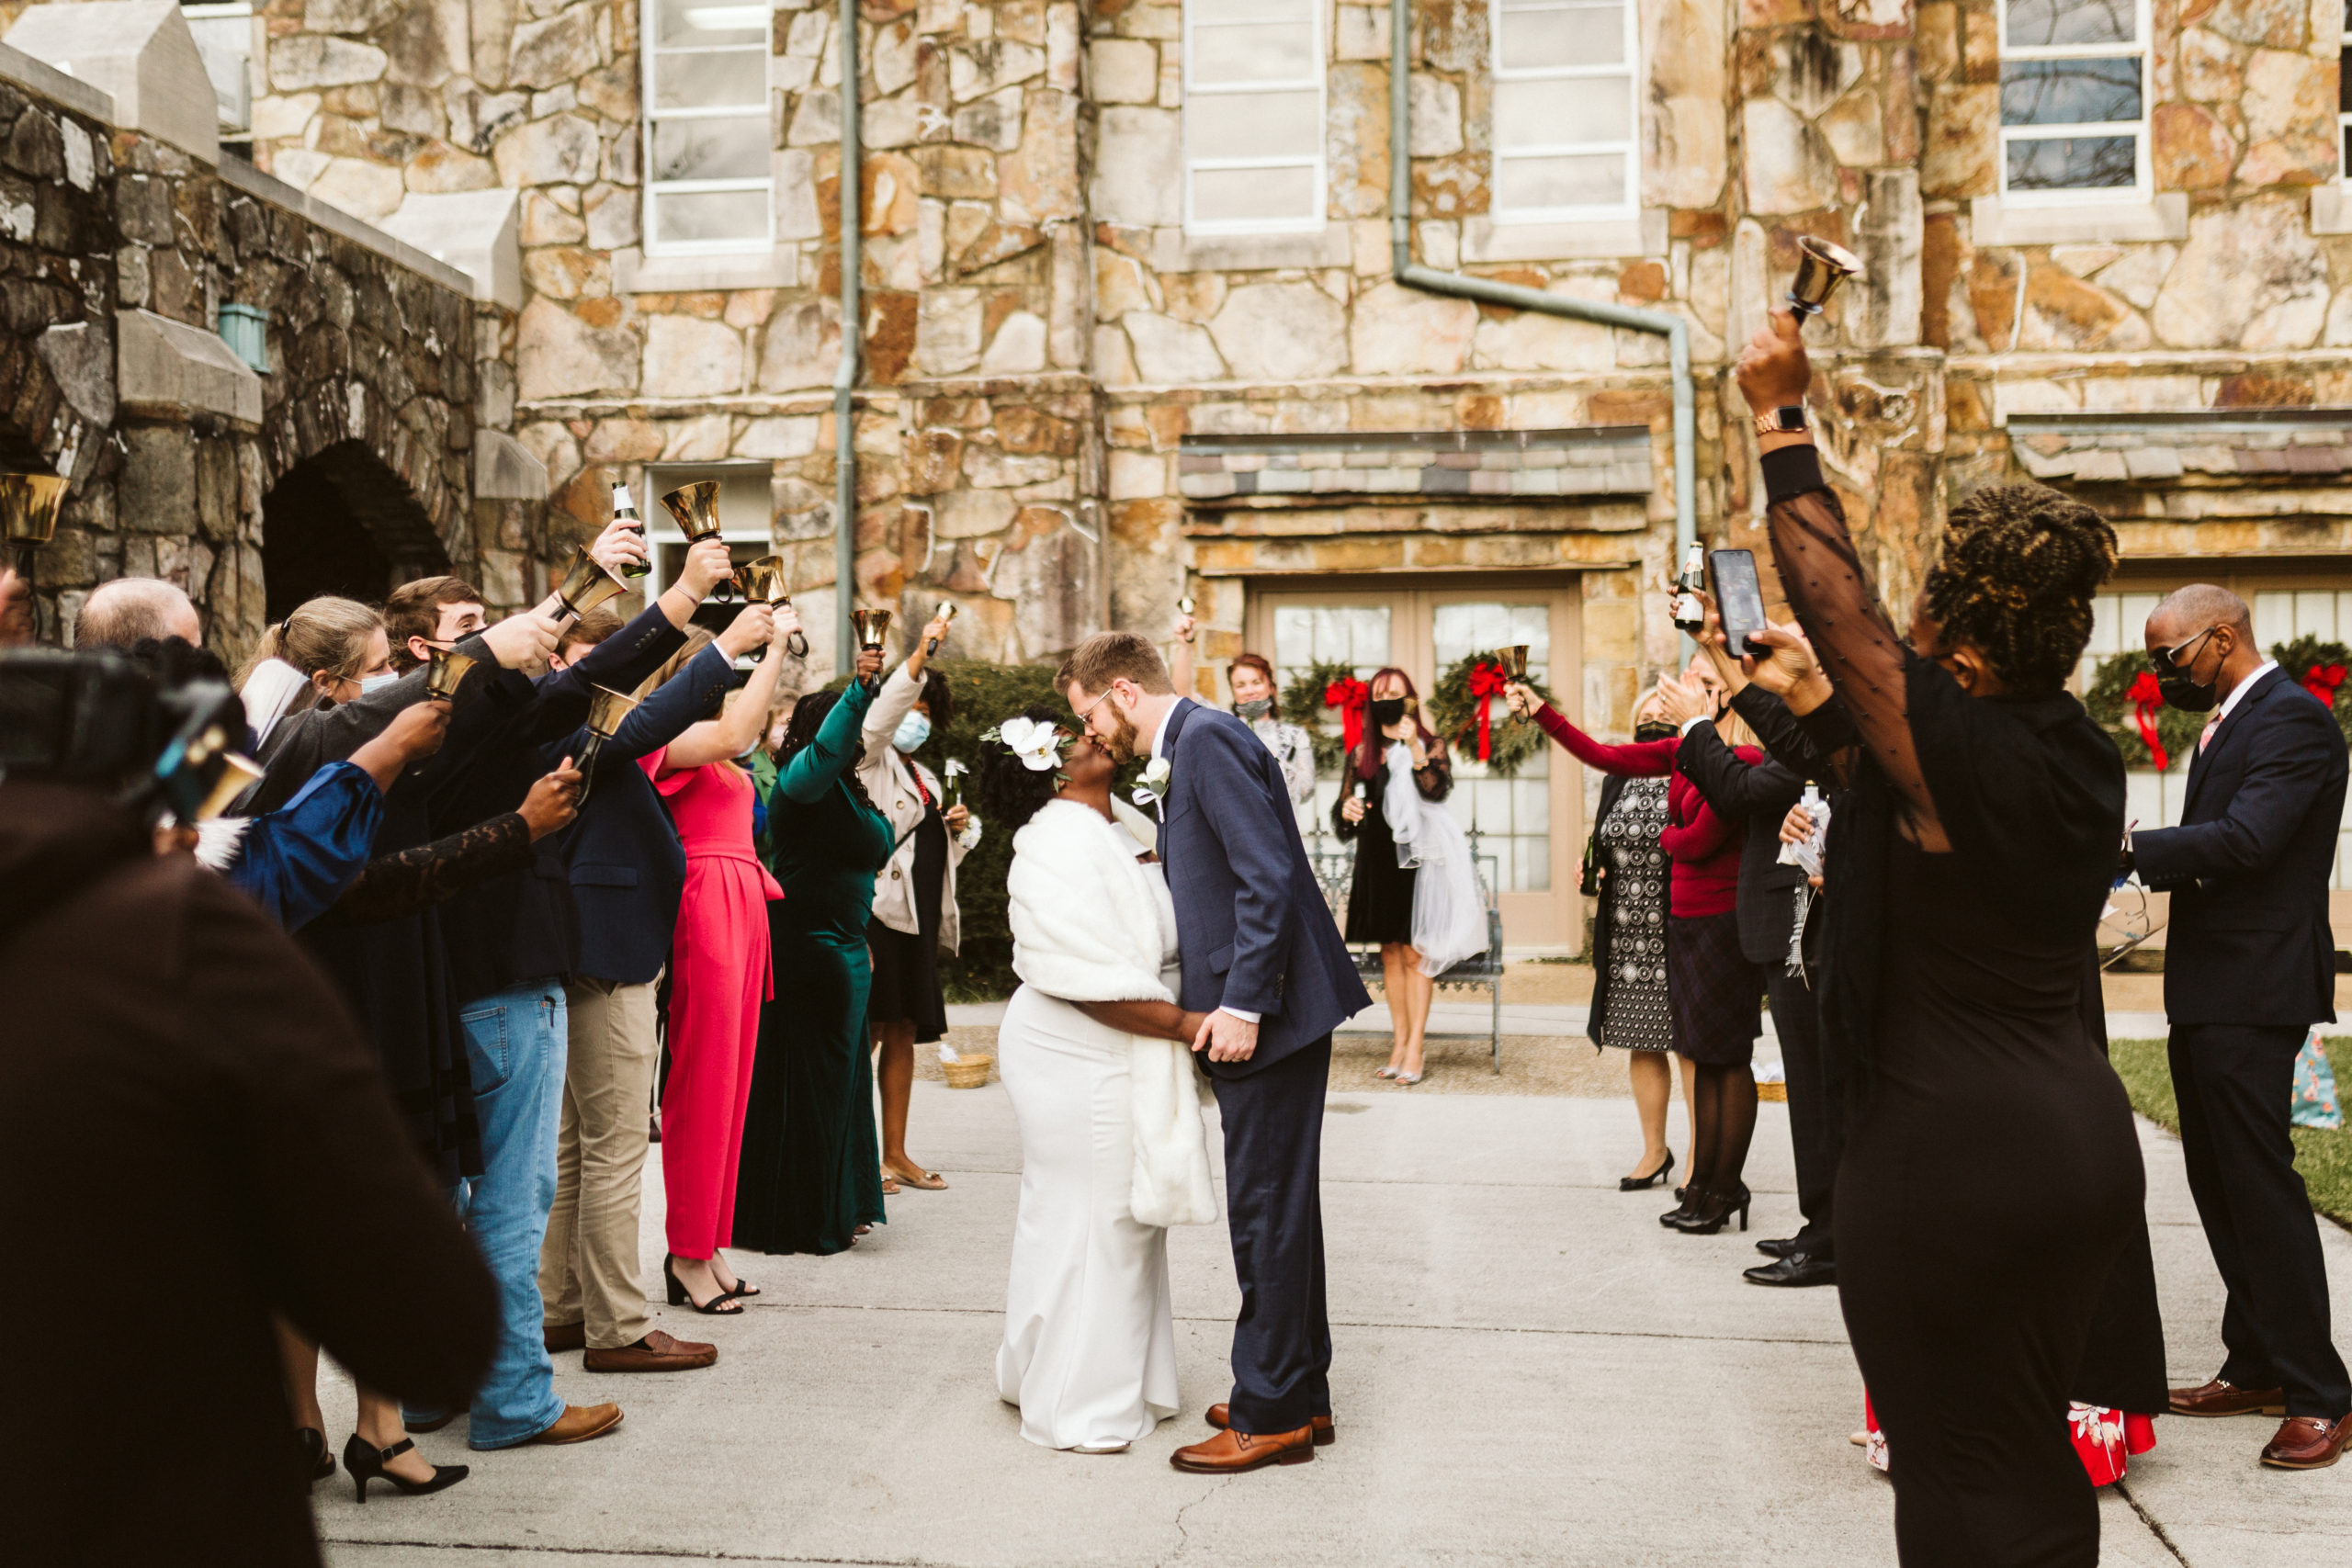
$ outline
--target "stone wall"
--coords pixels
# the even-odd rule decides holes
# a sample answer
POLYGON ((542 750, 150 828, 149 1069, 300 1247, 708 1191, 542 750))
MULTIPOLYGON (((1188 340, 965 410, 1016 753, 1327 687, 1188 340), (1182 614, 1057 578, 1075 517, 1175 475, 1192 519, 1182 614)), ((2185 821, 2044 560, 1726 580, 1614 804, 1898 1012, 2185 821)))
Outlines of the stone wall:
POLYGON ((29 460, 74 478, 54 542, 36 557, 41 635, 62 641, 91 587, 118 574, 164 576, 186 586, 204 615, 209 644, 233 659, 265 626, 263 502, 279 479, 300 464, 319 464, 350 515, 394 562, 480 574, 503 604, 515 603, 537 584, 526 560, 547 548, 536 503, 476 498, 477 360, 511 353, 511 315, 469 299, 465 277, 232 161, 221 166, 140 130, 108 123, 109 99, 10 49, 0 52, 0 270, 7 275, 0 337, 0 407, 12 467, 29 460), (246 367, 214 332, 222 304, 267 311, 266 372, 246 367))

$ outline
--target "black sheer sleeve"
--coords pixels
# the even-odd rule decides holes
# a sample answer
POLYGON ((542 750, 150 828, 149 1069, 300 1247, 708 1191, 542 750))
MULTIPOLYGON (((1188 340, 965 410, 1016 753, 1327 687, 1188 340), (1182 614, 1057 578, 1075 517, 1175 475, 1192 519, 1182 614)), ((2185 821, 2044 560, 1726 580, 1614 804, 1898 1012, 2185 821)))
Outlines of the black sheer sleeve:
POLYGON ((1441 803, 1451 793, 1452 780, 1450 759, 1442 744, 1429 751, 1425 763, 1414 772, 1414 781, 1417 788, 1426 800, 1441 803))
POLYGON ((1877 764, 1900 800, 1922 847, 1940 848, 1943 832, 1920 765, 1912 729, 1908 699, 1910 655, 1877 601, 1848 528, 1841 506, 1823 479, 1815 447, 1799 445, 1767 453, 1763 463, 1768 492, 1768 526, 1781 585, 1844 708, 1843 720, 1859 732, 1861 751, 1877 764))
POLYGON ((517 813, 508 813, 429 843, 374 859, 343 897, 316 923, 322 925, 364 925, 390 920, 431 907, 494 876, 528 868, 532 860, 532 841, 526 820, 517 813))

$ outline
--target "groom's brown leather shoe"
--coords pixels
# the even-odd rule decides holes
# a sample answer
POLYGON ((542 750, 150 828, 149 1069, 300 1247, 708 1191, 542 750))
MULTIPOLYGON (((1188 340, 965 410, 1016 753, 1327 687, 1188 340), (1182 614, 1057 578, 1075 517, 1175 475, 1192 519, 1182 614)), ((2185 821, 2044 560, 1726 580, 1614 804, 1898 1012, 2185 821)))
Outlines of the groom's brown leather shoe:
POLYGON ((2170 1414, 2189 1416, 2225 1416, 2257 1414, 2277 1416, 2285 1415, 2284 1389, 2275 1388, 2257 1390, 2241 1389, 2218 1377, 2197 1388, 2169 1390, 2170 1414))
MULTIPOLYGON (((1337 1440, 1333 1417, 1326 1415, 1312 1416, 1311 1421, 1314 1446, 1329 1446, 1337 1440)), ((1229 1428, 1229 1409, 1227 1402, 1220 1402, 1208 1407, 1205 1417, 1209 1425, 1220 1430, 1229 1428)))
POLYGON ((1315 1458, 1311 1426, 1281 1434, 1257 1435, 1225 1430, 1208 1440, 1177 1450, 1170 1455, 1170 1463, 1179 1470, 1213 1474, 1238 1473, 1273 1464, 1288 1465, 1307 1462, 1315 1458))
POLYGON ((2337 1462, 2352 1437, 2352 1417, 2332 1421, 2314 1417, 2289 1417, 2260 1453, 2261 1463, 2268 1467, 2290 1470, 2310 1470, 2328 1467, 2337 1462))

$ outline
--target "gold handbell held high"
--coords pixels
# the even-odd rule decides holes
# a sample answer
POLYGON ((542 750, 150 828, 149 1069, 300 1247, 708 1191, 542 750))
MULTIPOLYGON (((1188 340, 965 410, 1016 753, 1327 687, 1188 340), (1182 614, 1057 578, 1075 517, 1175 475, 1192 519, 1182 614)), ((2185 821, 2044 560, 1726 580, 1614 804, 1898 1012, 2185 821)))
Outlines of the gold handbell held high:
POLYGON ((1514 682, 1525 681, 1530 653, 1530 645, 1511 645, 1496 650, 1495 656, 1508 677, 1514 682))
POLYGON ((1786 299, 1800 318, 1820 314, 1831 296, 1848 278, 1860 275, 1864 269, 1861 260, 1845 248, 1816 237, 1805 236, 1799 241, 1800 260, 1786 299))
MULTIPOLYGON (((879 651, 892 617, 890 611, 854 609, 850 614, 856 639, 861 649, 879 651)), ((868 687, 878 686, 881 678, 878 673, 866 681, 868 687)))
POLYGON ((628 592, 625 584, 593 558, 584 547, 578 547, 565 578, 556 592, 564 615, 577 618, 628 592))
POLYGON ((69 481, 62 476, 29 473, 0 472, 0 523, 4 523, 6 541, 17 547, 17 571, 29 578, 33 551, 51 541, 69 481))
POLYGON ((198 811, 196 820, 202 821, 217 818, 232 803, 264 777, 264 771, 258 764, 240 753, 230 753, 223 760, 222 772, 198 811))
POLYGON ((640 700, 632 695, 593 685, 586 720, 590 739, 573 765, 583 776, 575 810, 583 807, 593 785, 595 765, 603 742, 615 735, 621 722, 640 700))
POLYGON ((471 656, 452 650, 435 649, 432 655, 428 671, 427 690, 430 699, 446 701, 453 699, 467 675, 477 660, 471 656))
MULTIPOLYGON (((785 558, 771 554, 736 567, 732 581, 739 594, 748 603, 764 604, 777 609, 790 608, 791 603, 786 585, 787 580, 785 558)), ((787 650, 795 658, 806 658, 809 649, 805 634, 797 628, 787 638, 787 650)))
POLYGON ((718 535, 721 527, 715 505, 722 484, 717 480, 707 480, 687 485, 665 493, 661 499, 662 504, 673 515, 690 545, 718 535))

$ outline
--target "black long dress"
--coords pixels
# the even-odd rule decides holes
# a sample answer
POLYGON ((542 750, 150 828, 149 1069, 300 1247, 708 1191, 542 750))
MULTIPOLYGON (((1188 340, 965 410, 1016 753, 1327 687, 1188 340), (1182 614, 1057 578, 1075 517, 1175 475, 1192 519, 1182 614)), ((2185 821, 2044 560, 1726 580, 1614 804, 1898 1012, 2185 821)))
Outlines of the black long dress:
MULTIPOLYGON (((1344 941, 1356 943, 1411 943, 1412 912, 1418 869, 1398 866, 1393 831, 1385 816, 1385 743, 1374 766, 1379 771, 1366 783, 1356 782, 1356 758, 1350 757, 1349 782, 1364 792, 1366 813, 1359 822, 1348 822, 1342 811, 1350 794, 1344 790, 1333 806, 1332 819, 1335 833, 1342 842, 1353 840, 1358 848, 1344 923, 1344 941)), ((1434 753, 1415 777, 1416 788, 1430 801, 1442 801, 1451 789, 1450 762, 1434 753)))
POLYGON ((1899 1560, 1907 1566, 2090 1568, 2099 1557, 2096 1495, 2068 1438, 2067 1409, 2102 1297, 2136 1231, 2145 1182, 2127 1098, 2085 1020, 2097 919, 2113 873, 2122 827, 2123 770, 2112 745, 2063 691, 1993 701, 1968 697, 1940 667, 1905 651, 1871 601, 1837 502, 1824 488, 1806 447, 1767 458, 1770 529, 1781 577, 1861 740, 1840 752, 1849 804, 1830 826, 1825 1041, 1862 1087, 1835 1195, 1841 1307, 1889 1447, 1899 1560), (1951 852, 1923 852, 1905 830, 1928 800, 1951 852))

